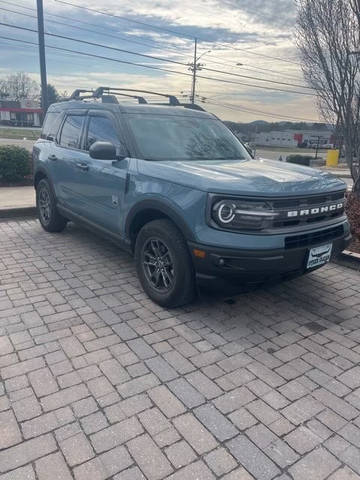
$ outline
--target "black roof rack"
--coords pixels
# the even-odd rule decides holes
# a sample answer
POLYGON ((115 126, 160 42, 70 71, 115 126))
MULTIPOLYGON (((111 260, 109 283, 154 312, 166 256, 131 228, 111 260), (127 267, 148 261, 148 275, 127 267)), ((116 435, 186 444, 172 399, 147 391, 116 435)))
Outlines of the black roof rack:
POLYGON ((68 99, 69 100, 81 100, 87 98, 93 98, 94 94, 94 90, 84 89, 76 89, 71 95, 68 99), (90 95, 87 95, 81 96, 82 93, 90 93, 90 95))
POLYGON ((153 105, 161 105, 180 106, 191 109, 205 111, 203 108, 195 104, 180 103, 176 96, 152 91, 126 88, 108 87, 99 87, 95 90, 83 89, 76 89, 69 98, 68 100, 100 99, 105 103, 118 103, 116 96, 120 96, 132 98, 137 100, 139 104, 149 104, 144 97, 136 94, 122 93, 125 92, 144 93, 149 95, 153 95, 168 98, 169 102, 167 103, 150 103, 153 105))
MULTIPOLYGON (((144 93, 152 95, 160 96, 165 97, 169 99, 169 105, 176 106, 180 105, 179 101, 174 95, 170 95, 152 91, 134 89, 124 88, 104 87, 100 87, 95 90, 94 95, 96 98, 100 98, 104 94, 120 94, 117 92, 131 92, 144 93)), ((149 103, 142 97, 137 97, 140 98, 144 101, 139 101, 139 103, 149 103)))

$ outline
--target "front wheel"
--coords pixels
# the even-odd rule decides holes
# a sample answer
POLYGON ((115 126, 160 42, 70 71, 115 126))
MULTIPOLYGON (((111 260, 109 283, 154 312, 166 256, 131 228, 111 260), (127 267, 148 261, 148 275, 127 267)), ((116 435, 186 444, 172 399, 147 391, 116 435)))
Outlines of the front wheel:
POLYGON ((144 290, 152 300, 164 307, 177 307, 188 303, 195 297, 195 278, 193 265, 187 247, 184 237, 181 233, 171 221, 164 219, 160 219, 148 223, 141 229, 136 240, 135 253, 135 257, 137 272, 141 283, 144 290))
POLYGON ((49 182, 47 178, 43 178, 38 184, 36 188, 36 202, 39 221, 44 229, 49 232, 61 232, 65 228, 67 221, 57 210, 55 197, 49 182))

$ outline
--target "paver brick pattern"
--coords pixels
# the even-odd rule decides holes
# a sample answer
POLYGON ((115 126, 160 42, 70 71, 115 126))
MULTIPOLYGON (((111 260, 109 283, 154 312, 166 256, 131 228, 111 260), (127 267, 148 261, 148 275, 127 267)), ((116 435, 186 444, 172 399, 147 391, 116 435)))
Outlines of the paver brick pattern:
POLYGON ((72 224, 62 234, 46 234, 34 219, 0 222, 0 480, 139 480, 212 480, 360 480, 360 273, 333 264, 301 278, 239 293, 229 299, 222 295, 203 294, 193 305, 173 310, 163 309, 150 301, 140 287, 131 257, 112 244, 72 224))

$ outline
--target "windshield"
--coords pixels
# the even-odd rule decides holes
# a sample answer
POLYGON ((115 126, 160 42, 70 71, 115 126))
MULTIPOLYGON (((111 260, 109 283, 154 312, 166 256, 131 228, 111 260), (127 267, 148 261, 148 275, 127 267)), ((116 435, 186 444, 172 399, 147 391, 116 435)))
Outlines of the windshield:
POLYGON ((247 151, 229 129, 217 119, 213 119, 185 116, 129 114, 128 119, 138 147, 141 158, 148 160, 234 160, 249 159, 250 157, 247 151))

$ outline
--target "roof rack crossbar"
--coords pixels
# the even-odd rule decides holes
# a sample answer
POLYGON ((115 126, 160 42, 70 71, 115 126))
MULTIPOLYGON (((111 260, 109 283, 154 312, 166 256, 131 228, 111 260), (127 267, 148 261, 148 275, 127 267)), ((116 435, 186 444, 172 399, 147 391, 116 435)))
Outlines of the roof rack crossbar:
POLYGON ((84 89, 76 89, 74 91, 69 98, 69 100, 80 100, 86 98, 92 98, 94 94, 94 90, 84 89), (81 96, 79 96, 83 93, 89 93, 92 95, 81 96))
POLYGON ((94 99, 100 99, 104 96, 109 95, 116 95, 136 99, 139 104, 148 104, 146 100, 143 96, 122 92, 127 92, 142 93, 164 97, 169 99, 169 104, 161 103, 151 103, 154 105, 160 105, 181 106, 185 108, 203 111, 205 111, 202 107, 196 104, 188 103, 180 103, 176 96, 152 91, 126 88, 108 87, 99 87, 95 90, 87 89, 76 89, 67 100, 80 100, 93 98, 94 99), (80 95, 82 94, 88 94, 86 95, 80 95))
POLYGON ((120 88, 106 87, 99 87, 99 88, 95 90, 94 95, 95 97, 100 98, 104 93, 108 93, 109 91, 116 92, 122 92, 120 91, 129 92, 145 93, 147 94, 160 96, 165 97, 169 99, 169 105, 174 106, 179 106, 180 104, 179 100, 174 95, 170 95, 157 92, 137 89, 120 88))
MULTIPOLYGON (((147 102, 145 98, 141 96, 136 95, 132 95, 123 93, 113 92, 112 89, 109 90, 103 93, 107 95, 117 94, 115 95, 131 98, 138 100, 138 103, 141 104, 147 104, 147 102)), ((94 93, 94 97, 96 98, 100 98, 104 95, 98 96, 97 97, 94 93)))

